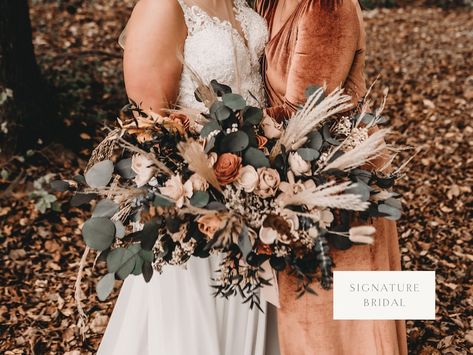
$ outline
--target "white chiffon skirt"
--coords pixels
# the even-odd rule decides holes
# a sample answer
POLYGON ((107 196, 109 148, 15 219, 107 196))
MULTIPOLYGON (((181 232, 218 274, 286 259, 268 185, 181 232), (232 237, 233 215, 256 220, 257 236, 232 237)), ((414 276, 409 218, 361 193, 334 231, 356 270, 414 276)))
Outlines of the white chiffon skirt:
POLYGON ((162 274, 154 274, 150 282, 146 283, 141 276, 130 276, 125 280, 99 349, 98 355, 279 355, 275 311, 262 301, 263 313, 256 308, 250 309, 249 304, 243 304, 240 296, 227 299, 212 297, 213 290, 210 285, 213 272, 218 268, 220 257, 215 255, 207 259, 191 258, 187 264, 187 269, 179 267, 167 267, 162 274))

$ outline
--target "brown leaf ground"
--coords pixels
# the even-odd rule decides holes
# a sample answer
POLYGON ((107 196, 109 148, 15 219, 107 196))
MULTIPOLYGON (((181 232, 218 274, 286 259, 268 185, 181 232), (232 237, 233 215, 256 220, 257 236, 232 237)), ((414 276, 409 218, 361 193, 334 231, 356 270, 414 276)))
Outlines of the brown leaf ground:
MULTIPOLYGON (((116 297, 102 304, 95 298, 94 285, 101 268, 91 270, 91 259, 83 287, 85 308, 90 317, 86 340, 79 338, 76 325, 77 319, 73 297, 73 287, 80 257, 84 247, 79 229, 88 213, 70 207, 67 201, 70 196, 59 196, 62 214, 49 209, 43 214, 35 210, 35 200, 28 195, 35 189, 32 182, 50 172, 72 176, 82 168, 93 144, 91 122, 105 118, 113 118, 115 112, 125 101, 119 58, 121 53, 116 41, 133 2, 96 0, 89 5, 60 7, 57 2, 35 2, 31 9, 38 59, 47 78, 59 88, 62 115, 66 124, 77 125, 77 135, 82 142, 80 150, 74 153, 59 146, 53 146, 1 164, 0 221, 1 264, 0 283, 0 352, 7 354, 89 354, 96 350, 116 297)), ((383 87, 389 86, 390 94, 386 112, 398 132, 396 140, 419 148, 419 153, 410 165, 400 187, 404 195, 406 212, 399 226, 404 268, 408 270, 437 270, 437 321, 408 321, 410 354, 473 354, 472 280, 472 217, 473 73, 473 11, 408 8, 366 12, 369 43, 368 72, 371 81, 380 73, 381 78, 375 91, 379 98, 383 87)), ((413 152, 404 152, 404 158, 413 152)))

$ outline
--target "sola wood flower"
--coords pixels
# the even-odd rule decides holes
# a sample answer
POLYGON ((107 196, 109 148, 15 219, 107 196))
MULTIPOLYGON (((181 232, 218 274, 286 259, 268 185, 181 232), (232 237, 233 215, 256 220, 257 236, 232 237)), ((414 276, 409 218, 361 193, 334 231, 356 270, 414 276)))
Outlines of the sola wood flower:
POLYGON ((310 215, 313 220, 318 222, 320 227, 326 229, 331 225, 334 219, 334 216, 330 209, 321 209, 315 208, 310 211, 310 215))
POLYGON ((219 183, 223 185, 227 185, 233 182, 238 178, 241 166, 242 159, 236 155, 231 153, 224 153, 218 157, 218 159, 214 166, 214 171, 216 176, 219 183))
POLYGON ((289 165, 293 173, 297 176, 306 175, 306 174, 310 174, 311 170, 311 166, 310 162, 306 161, 296 152, 292 152, 289 154, 288 161, 289 165))
POLYGON ((289 171, 287 175, 287 182, 281 182, 279 188, 283 192, 276 197, 276 202, 281 206, 287 205, 286 201, 292 198, 296 194, 306 190, 315 191, 316 186, 313 180, 308 180, 304 182, 295 182, 294 172, 289 171))
POLYGON ((153 176, 155 172, 155 168, 152 161, 144 155, 140 154, 135 154, 132 158, 131 168, 136 175, 134 179, 137 187, 141 187, 147 184, 153 176))
POLYGON ((215 232, 221 228, 225 219, 223 215, 219 213, 213 214, 207 214, 202 216, 197 220, 198 228, 204 235, 210 239, 214 236, 215 232))
POLYGON ((280 178, 279 174, 275 169, 267 168, 258 168, 257 170, 259 177, 259 182, 256 188, 255 193, 263 198, 267 198, 275 195, 277 191, 280 184, 280 178))
POLYGON ((265 137, 271 139, 280 138, 282 133, 283 128, 283 124, 281 123, 277 123, 273 118, 266 114, 264 114, 264 117, 260 124, 263 130, 265 137))
POLYGON ((186 196, 187 198, 191 197, 193 192, 192 190, 192 186, 185 186, 182 182, 180 175, 173 175, 170 179, 166 181, 165 186, 159 188, 161 193, 166 196, 174 200, 176 204, 176 207, 181 208, 184 204, 186 196))
POLYGON ((259 177, 258 173, 254 167, 250 165, 247 165, 242 168, 238 177, 234 184, 237 188, 241 189, 249 193, 253 192, 258 185, 259 181, 259 177))
POLYGON ((206 191, 209 187, 209 185, 207 181, 199 175, 195 173, 185 182, 184 186, 187 192, 188 191, 193 191, 191 192, 200 191, 206 191))

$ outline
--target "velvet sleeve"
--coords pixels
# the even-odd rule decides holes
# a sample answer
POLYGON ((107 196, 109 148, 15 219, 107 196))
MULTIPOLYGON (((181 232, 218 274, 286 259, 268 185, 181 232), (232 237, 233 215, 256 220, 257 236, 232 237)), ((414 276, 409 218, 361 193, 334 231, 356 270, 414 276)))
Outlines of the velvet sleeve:
POLYGON ((361 25, 355 6, 351 0, 344 0, 342 4, 331 10, 321 9, 318 1, 309 1, 302 13, 296 29, 297 33, 295 47, 290 64, 287 81, 286 92, 283 105, 271 107, 266 110, 267 114, 279 121, 289 118, 306 99, 304 93, 309 85, 327 86, 327 92, 331 92, 337 87, 344 84, 350 72, 359 42, 361 25))

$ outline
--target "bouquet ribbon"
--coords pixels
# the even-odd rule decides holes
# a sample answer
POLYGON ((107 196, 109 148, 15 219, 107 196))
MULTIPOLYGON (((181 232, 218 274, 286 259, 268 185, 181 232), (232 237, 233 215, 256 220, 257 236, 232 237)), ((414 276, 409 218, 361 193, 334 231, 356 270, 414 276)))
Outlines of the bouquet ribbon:
POLYGON ((267 261, 262 264, 263 271, 261 276, 265 278, 270 280, 271 284, 269 285, 264 285, 261 290, 261 298, 265 301, 274 305, 275 307, 280 308, 279 295, 279 291, 276 272, 270 265, 269 261, 267 261))

